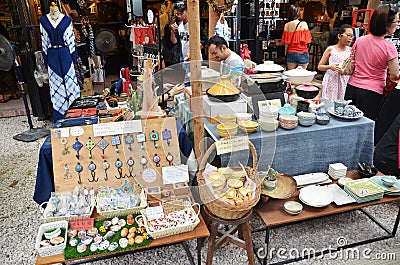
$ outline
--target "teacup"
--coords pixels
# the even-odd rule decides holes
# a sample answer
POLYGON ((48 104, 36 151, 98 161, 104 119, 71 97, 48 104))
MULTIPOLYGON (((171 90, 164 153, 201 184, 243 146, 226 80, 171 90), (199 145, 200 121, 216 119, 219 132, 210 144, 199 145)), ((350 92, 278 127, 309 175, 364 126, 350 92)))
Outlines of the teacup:
POLYGON ((342 100, 335 100, 334 103, 334 113, 338 115, 343 115, 345 107, 350 103, 350 101, 342 100))

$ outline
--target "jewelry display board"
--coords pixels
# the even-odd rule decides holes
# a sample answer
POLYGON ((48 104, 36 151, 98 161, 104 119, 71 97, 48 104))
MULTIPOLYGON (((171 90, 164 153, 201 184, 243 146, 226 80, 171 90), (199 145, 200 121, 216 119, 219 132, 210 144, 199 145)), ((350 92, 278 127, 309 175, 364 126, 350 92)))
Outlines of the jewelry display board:
POLYGON ((179 145, 175 117, 127 121, 111 123, 104 123, 91 125, 51 129, 53 164, 55 191, 59 192, 66 191, 71 191, 78 185, 84 185, 96 188, 108 186, 118 188, 127 180, 131 184, 139 183, 143 187, 163 187, 162 175, 162 167, 181 165, 179 145))

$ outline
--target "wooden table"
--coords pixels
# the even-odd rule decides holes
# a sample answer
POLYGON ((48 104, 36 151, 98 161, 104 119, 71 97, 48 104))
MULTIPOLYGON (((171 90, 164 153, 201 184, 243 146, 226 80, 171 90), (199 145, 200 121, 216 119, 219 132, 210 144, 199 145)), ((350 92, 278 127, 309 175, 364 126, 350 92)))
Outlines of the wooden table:
MULTIPOLYGON (((352 211, 359 210, 386 232, 386 235, 342 246, 336 249, 331 249, 320 252, 316 252, 311 255, 306 255, 275 263, 273 264, 285 264, 296 261, 305 259, 311 257, 317 257, 328 253, 328 251, 335 252, 339 250, 353 247, 390 238, 395 236, 399 224, 400 216, 400 207, 393 227, 392 232, 362 208, 370 206, 395 202, 400 202, 400 196, 392 197, 385 195, 382 199, 363 203, 353 203, 341 206, 337 206, 333 203, 323 208, 316 208, 305 205, 298 199, 299 191, 297 191, 295 195, 288 199, 284 200, 270 199, 267 203, 257 206, 255 210, 261 218, 265 225, 265 227, 251 231, 254 232, 266 231, 265 244, 266 248, 264 253, 269 253, 269 237, 271 229, 305 221, 352 211), (303 207, 303 211, 298 215, 288 215, 283 209, 284 202, 292 200, 302 203, 303 207)), ((348 171, 346 176, 354 179, 359 178, 357 171, 348 171)), ((257 255, 257 251, 255 251, 257 257, 262 264, 266 265, 268 254, 264 258, 257 255)), ((332 182, 337 184, 337 181, 332 182)))
POLYGON ((38 265, 42 265, 58 263, 79 264, 97 260, 105 259, 117 256, 120 256, 154 248, 166 246, 179 243, 182 243, 188 257, 190 264, 195 265, 193 257, 186 243, 187 240, 197 239, 197 261, 198 265, 201 265, 201 248, 200 239, 203 238, 208 237, 210 234, 204 221, 203 217, 199 214, 200 221, 199 225, 192 231, 176 235, 161 238, 153 240, 149 246, 141 247, 131 250, 107 253, 108 254, 102 254, 86 256, 82 258, 65 259, 63 254, 56 255, 47 257, 42 257, 38 255, 36 263, 38 265))

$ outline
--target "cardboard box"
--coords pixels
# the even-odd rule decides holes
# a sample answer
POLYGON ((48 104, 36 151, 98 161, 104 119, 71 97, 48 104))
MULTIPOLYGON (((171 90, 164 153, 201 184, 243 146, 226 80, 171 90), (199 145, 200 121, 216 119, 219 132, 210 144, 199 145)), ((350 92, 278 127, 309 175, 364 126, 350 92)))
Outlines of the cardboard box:
POLYGON ((231 114, 242 113, 247 112, 247 102, 244 100, 240 98, 238 100, 231 102, 220 102, 212 101, 207 97, 209 96, 203 96, 203 107, 205 114, 212 118, 216 117, 217 115, 224 114, 231 114))

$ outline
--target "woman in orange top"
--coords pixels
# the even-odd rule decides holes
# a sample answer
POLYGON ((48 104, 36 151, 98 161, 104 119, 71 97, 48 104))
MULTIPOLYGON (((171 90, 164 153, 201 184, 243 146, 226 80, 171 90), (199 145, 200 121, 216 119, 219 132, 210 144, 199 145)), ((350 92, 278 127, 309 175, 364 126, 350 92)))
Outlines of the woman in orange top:
POLYGON ((288 11, 288 18, 289 22, 285 24, 282 39, 282 44, 286 44, 285 45, 287 64, 287 70, 290 70, 300 66, 306 69, 309 62, 309 58, 308 45, 311 41, 312 37, 308 27, 307 23, 298 19, 300 16, 300 6, 291 5, 288 11))

